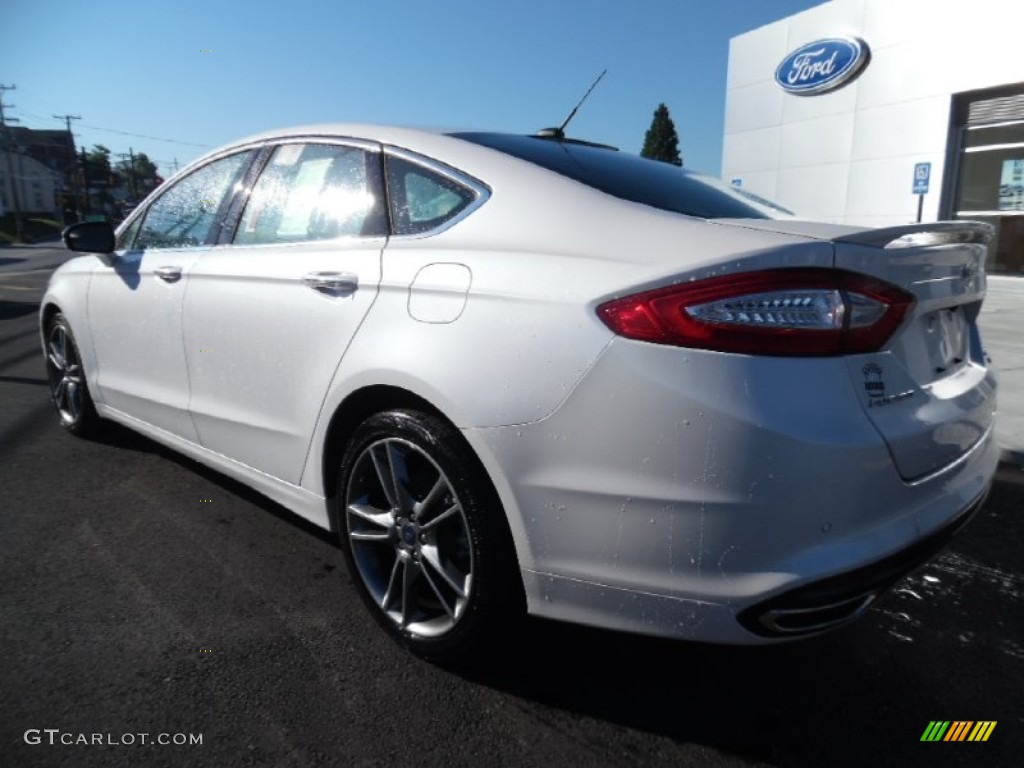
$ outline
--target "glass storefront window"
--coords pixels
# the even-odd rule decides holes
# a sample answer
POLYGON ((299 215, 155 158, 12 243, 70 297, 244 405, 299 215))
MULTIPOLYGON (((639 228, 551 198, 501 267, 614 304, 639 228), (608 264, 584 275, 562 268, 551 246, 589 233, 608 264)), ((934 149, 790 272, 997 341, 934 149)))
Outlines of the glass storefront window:
MULTIPOLYGON (((1004 119, 992 123, 962 126, 953 213, 956 218, 966 218, 984 221, 995 226, 996 234, 990 249, 988 268, 990 272, 1024 273, 1024 119, 1004 119)), ((986 103, 978 99, 973 105, 986 103)))

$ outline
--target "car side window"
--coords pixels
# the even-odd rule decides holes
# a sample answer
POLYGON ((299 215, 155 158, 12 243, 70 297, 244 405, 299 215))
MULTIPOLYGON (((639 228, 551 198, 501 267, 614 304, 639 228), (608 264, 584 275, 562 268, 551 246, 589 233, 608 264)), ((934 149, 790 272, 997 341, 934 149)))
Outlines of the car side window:
POLYGON ((440 173, 401 157, 389 155, 387 159, 387 176, 394 235, 417 234, 433 230, 457 216, 476 199, 477 193, 472 189, 440 173))
POLYGON ((248 164, 253 151, 244 151, 209 163, 177 182, 157 199, 144 214, 141 229, 134 244, 135 249, 191 247, 204 244, 213 233, 214 226, 218 223, 217 216, 226 195, 230 194, 248 164))
POLYGON ((309 241, 358 236, 380 236, 386 232, 383 204, 379 181, 379 154, 358 147, 323 144, 285 144, 276 148, 253 188, 232 242, 241 245, 309 241))

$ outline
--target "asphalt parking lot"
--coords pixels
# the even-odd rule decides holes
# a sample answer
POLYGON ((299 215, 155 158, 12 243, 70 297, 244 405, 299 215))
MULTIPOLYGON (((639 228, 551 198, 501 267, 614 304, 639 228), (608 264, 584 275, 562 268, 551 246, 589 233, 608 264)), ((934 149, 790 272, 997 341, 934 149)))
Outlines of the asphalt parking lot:
MULTIPOLYGON (((60 251, 37 249, 0 249, 0 609, 0 764, 14 766, 479 765, 538 766, 827 766, 902 765, 1018 766, 1024 739, 1024 468, 1004 462, 986 507, 944 553, 881 600, 858 623, 825 637, 767 648, 723 648, 659 641, 542 622, 529 622, 513 651, 503 651, 478 670, 455 674, 418 661, 391 644, 368 617, 351 587, 339 549, 330 537, 238 484, 118 427, 95 443, 73 439, 61 432, 51 412, 35 328, 37 304, 51 267, 65 257, 60 251), (996 721, 990 740, 983 743, 922 743, 921 735, 934 720, 996 721), (157 744, 158 736, 195 738, 202 744, 157 744), (108 743, 81 744, 97 733, 108 743)), ((1018 357, 1024 289, 1004 280, 993 282, 992 357, 1004 369, 1003 403, 1024 367, 1018 357)), ((1012 417, 1000 439, 1016 440, 1012 417)), ((1023 400, 1013 399, 1005 411, 1020 413, 1023 400)))

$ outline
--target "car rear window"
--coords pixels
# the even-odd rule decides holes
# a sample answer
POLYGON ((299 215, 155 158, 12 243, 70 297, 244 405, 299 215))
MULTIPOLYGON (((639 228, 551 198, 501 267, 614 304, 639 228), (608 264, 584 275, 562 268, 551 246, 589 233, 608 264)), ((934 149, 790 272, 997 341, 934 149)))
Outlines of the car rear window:
POLYGON ((753 218, 760 219, 785 218, 793 214, 782 207, 711 177, 684 170, 676 166, 605 148, 533 136, 480 132, 453 133, 458 138, 488 147, 536 164, 616 197, 668 211, 704 218, 753 218))

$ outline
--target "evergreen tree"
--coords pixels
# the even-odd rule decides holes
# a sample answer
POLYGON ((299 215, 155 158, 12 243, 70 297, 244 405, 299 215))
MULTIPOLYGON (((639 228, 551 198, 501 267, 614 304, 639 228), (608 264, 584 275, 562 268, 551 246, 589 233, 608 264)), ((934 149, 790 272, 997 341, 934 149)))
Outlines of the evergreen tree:
POLYGON ((680 154, 678 134, 665 104, 661 103, 654 112, 651 125, 646 134, 641 156, 673 164, 677 166, 682 166, 683 162, 680 154))

